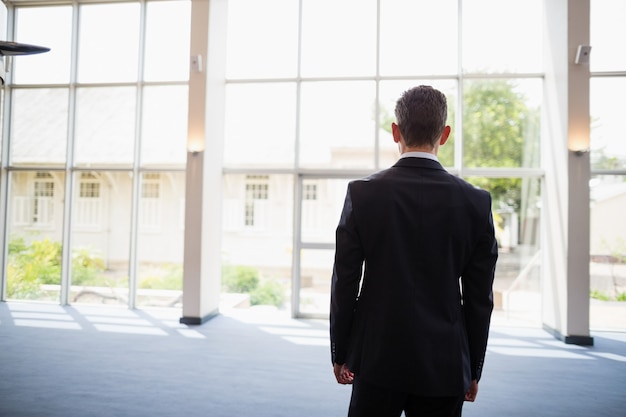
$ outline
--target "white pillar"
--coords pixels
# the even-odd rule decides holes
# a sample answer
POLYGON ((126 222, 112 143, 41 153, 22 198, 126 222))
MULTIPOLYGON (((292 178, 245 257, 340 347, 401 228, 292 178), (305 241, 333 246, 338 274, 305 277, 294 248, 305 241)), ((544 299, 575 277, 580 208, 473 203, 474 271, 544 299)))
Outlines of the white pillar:
POLYGON ((546 105, 544 129, 545 144, 543 165, 546 170, 543 193, 544 220, 546 224, 542 228, 543 279, 542 283, 542 319, 544 327, 566 343, 589 345, 594 344, 589 329, 589 242, 590 238, 589 215, 589 182, 590 174, 589 145, 590 127, 589 104, 589 63, 576 63, 575 58, 579 45, 589 45, 589 0, 544 0, 545 10, 544 29, 546 34, 544 55, 546 72, 545 89, 546 105))
POLYGON ((224 98, 227 0, 192 0, 191 21, 188 135, 188 146, 186 180, 185 236, 183 290, 183 316, 179 322, 187 324, 200 324, 218 314, 221 280, 222 187, 224 98))

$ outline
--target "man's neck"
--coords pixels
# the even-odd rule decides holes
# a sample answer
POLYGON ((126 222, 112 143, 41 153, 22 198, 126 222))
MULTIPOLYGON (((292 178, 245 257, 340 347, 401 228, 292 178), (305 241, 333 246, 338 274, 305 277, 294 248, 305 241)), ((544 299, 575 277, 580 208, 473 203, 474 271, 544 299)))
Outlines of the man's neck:
POLYGON ((433 148, 431 148, 422 146, 420 147, 403 147, 401 150, 401 154, 404 154, 410 152, 417 152, 428 153, 437 156, 438 147, 433 148))

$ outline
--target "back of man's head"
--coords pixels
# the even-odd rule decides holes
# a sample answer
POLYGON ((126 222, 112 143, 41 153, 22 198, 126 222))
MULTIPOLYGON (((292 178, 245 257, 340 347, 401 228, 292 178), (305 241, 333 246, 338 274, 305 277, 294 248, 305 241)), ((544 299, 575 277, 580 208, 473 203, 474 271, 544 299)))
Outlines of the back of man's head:
POLYGON ((447 101, 445 95, 438 90, 430 86, 420 85, 404 92, 397 102, 395 109, 396 122, 407 146, 411 147, 424 146, 429 146, 434 147, 439 140, 446 125, 447 113, 447 101))

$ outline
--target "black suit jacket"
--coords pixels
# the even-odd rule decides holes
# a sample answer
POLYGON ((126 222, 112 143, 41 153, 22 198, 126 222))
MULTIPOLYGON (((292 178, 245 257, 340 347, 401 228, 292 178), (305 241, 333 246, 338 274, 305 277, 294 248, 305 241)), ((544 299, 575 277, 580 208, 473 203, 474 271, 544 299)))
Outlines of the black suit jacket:
POLYGON ((490 319, 493 307, 492 288, 498 251, 492 219, 490 194, 445 171, 438 161, 424 158, 408 157, 399 160, 394 166, 363 179, 350 182, 336 235, 336 249, 331 291, 330 328, 332 362, 346 365, 364 380, 394 389, 426 396, 450 396, 465 393, 472 379, 480 379, 487 343, 490 319))

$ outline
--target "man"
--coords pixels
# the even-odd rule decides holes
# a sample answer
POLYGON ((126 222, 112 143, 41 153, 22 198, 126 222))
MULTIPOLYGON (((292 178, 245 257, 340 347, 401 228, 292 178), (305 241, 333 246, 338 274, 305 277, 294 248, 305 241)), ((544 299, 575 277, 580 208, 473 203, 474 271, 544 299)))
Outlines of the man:
POLYGON ((401 154, 397 163, 390 168, 349 184, 342 213, 336 232, 336 249, 331 292, 330 331, 332 360, 337 383, 353 385, 348 417, 375 416, 400 416, 403 410, 406 416, 460 416, 464 400, 474 402, 483 365, 493 304, 492 289, 497 253, 489 194, 448 173, 437 160, 438 149, 449 137, 451 127, 446 125, 447 107, 445 95, 430 86, 419 86, 405 92, 396 103, 395 113, 397 124, 392 122, 392 134, 401 154))

